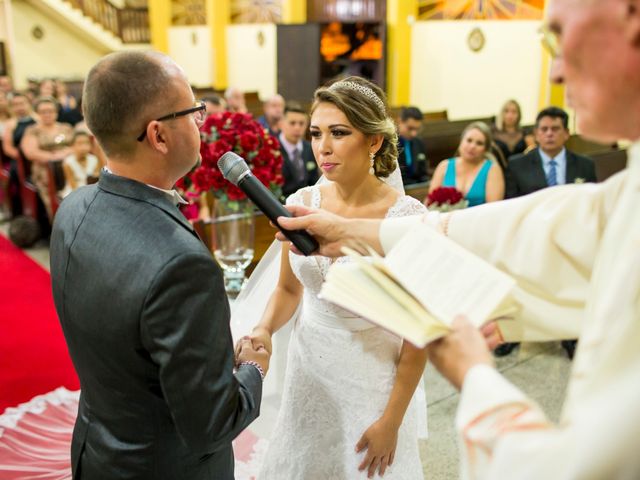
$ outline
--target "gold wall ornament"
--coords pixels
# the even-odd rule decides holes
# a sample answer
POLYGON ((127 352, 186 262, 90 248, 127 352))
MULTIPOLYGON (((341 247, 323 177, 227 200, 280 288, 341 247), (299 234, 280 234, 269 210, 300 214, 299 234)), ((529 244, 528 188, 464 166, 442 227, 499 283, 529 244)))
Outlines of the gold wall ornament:
POLYGON ((283 9, 282 4, 282 0, 231 0, 231 22, 235 24, 258 23, 281 23, 283 9))
POLYGON ((418 20, 529 20, 542 19, 546 0, 422 0, 418 0, 418 20))
POLYGON ((171 0, 171 24, 174 26, 187 26, 206 25, 207 21, 206 14, 206 7, 205 0, 171 0))
POLYGON ((42 27, 38 25, 37 25, 32 28, 31 33, 32 37, 37 40, 41 40, 44 36, 44 31, 42 27))
POLYGON ((467 43, 469 47, 473 52, 477 52, 481 51, 485 44, 485 37, 481 29, 476 27, 469 34, 467 38, 467 43))
POLYGON ((261 29, 257 34, 257 42, 260 47, 263 47, 265 42, 265 36, 263 31, 261 29))

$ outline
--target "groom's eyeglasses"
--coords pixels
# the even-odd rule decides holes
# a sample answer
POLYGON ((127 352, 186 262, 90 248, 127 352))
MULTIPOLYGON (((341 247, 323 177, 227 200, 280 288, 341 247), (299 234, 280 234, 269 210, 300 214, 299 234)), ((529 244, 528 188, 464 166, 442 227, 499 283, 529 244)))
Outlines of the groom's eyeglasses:
POLYGON ((543 24, 538 31, 543 48, 548 52, 552 59, 556 59, 561 57, 562 53, 561 44, 558 32, 551 28, 551 26, 547 24, 543 24))
MULTIPOLYGON (((205 119, 206 115, 206 106, 203 100, 196 105, 188 109, 187 109, 169 114, 159 118, 154 121, 165 121, 172 120, 179 117, 188 115, 193 114, 195 120, 198 126, 201 126, 205 119)), ((146 129, 136 138, 139 142, 143 141, 146 135, 146 129)))

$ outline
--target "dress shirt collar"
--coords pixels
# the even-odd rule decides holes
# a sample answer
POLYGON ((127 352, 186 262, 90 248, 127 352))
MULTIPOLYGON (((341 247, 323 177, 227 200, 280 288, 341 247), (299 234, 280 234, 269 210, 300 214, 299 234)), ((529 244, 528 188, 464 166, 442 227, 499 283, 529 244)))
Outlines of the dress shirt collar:
MULTIPOLYGON (((170 190, 166 190, 149 184, 145 184, 147 186, 160 191, 164 193, 167 198, 175 205, 183 204, 184 205, 188 204, 188 202, 182 198, 180 194, 174 189, 170 190)), ((104 169, 107 173, 113 174, 113 172, 105 166, 104 169)))
POLYGON ((281 144, 284 148, 288 155, 291 160, 293 160, 293 151, 297 148, 301 155, 303 148, 303 143, 302 139, 295 144, 288 142, 285 138, 283 133, 280 133, 278 137, 281 144))
POLYGON ((561 185, 566 183, 566 148, 564 148, 553 158, 548 155, 540 148, 538 148, 539 153, 543 163, 543 168, 546 176, 548 177, 550 169, 551 168, 550 163, 552 159, 557 163, 556 167, 557 183, 561 185))

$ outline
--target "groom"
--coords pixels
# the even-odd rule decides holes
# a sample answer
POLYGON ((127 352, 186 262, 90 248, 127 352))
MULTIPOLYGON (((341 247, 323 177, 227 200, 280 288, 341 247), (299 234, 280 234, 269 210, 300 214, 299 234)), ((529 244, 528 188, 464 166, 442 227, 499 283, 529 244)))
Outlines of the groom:
POLYGON ((55 219, 51 241, 51 273, 56 307, 73 361, 80 379, 82 392, 71 447, 73 479, 233 479, 234 463, 231 441, 258 416, 263 376, 268 367, 269 353, 263 348, 254 349, 246 339, 241 345, 236 373, 229 324, 229 308, 220 270, 176 205, 183 201, 172 186, 199 162, 200 128, 205 106, 197 105, 183 71, 169 58, 158 53, 130 51, 107 55, 92 68, 84 86, 83 105, 87 124, 109 159, 98 184, 82 188, 65 199, 55 219))

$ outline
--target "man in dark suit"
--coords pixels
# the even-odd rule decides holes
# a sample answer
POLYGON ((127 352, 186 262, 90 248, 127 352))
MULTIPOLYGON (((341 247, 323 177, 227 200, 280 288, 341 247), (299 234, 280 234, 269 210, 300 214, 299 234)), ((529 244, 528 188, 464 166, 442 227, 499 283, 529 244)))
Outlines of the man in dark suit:
MULTIPOLYGON (((566 149, 565 145, 570 136, 568 128, 568 114, 563 110, 556 107, 549 107, 539 112, 537 117, 534 132, 535 137, 538 147, 525 154, 521 154, 510 157, 506 173, 506 198, 513 198, 528 194, 552 186, 573 183, 596 182, 595 166, 592 159, 577 154, 566 149)), ((505 343, 496 348, 495 352, 496 356, 504 356, 510 353, 518 344, 514 343, 505 343)), ((576 346, 576 341, 569 340, 561 342, 570 358, 573 358, 576 346)))
POLYGON ((315 184, 319 177, 317 164, 310 143, 303 138, 308 125, 308 116, 304 109, 298 104, 291 102, 285 106, 284 114, 281 124, 281 131, 279 137, 280 149, 283 159, 282 171, 284 179, 283 195, 287 197, 301 188, 315 184))
POLYGON ((399 138, 398 149, 399 151, 398 162, 401 172, 403 181, 405 185, 415 183, 424 182, 428 180, 427 163, 426 150, 424 144, 418 135, 422 127, 423 116, 421 111, 415 107, 404 107, 401 111, 398 120, 398 134, 399 138))
POLYGON ((577 154, 566 149, 565 145, 570 136, 568 128, 568 114, 563 110, 556 107, 550 107, 541 111, 537 117, 534 132, 538 147, 525 154, 521 154, 510 157, 506 174, 506 198, 512 198, 528 194, 550 186, 581 182, 596 182, 595 167, 591 159, 577 154))
POLYGON ((160 53, 131 51, 107 55, 92 68, 84 84, 83 105, 87 124, 106 154, 107 167, 97 184, 82 188, 67 197, 56 214, 51 243, 51 272, 55 304, 82 389, 71 449, 73 479, 105 480, 130 478, 155 480, 202 479, 231 479, 235 476, 231 442, 259 413, 263 374, 268 367, 269 353, 261 346, 242 340, 236 365, 229 325, 229 306, 220 269, 175 204, 182 201, 172 186, 199 162, 199 126, 204 118, 204 105, 197 105, 184 72, 170 59, 160 53))

